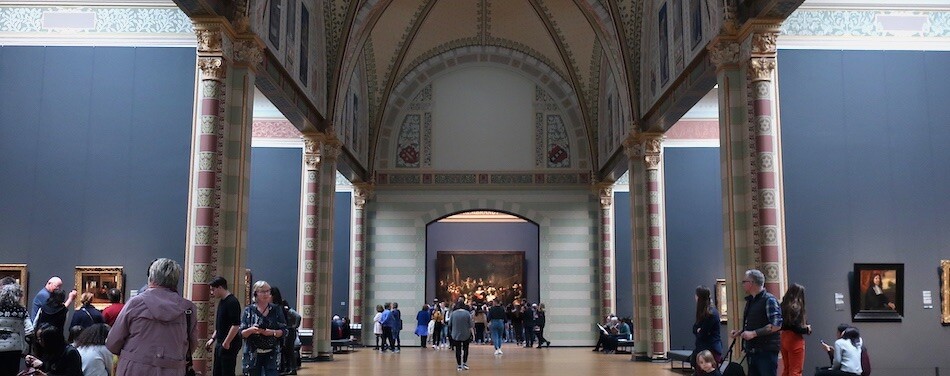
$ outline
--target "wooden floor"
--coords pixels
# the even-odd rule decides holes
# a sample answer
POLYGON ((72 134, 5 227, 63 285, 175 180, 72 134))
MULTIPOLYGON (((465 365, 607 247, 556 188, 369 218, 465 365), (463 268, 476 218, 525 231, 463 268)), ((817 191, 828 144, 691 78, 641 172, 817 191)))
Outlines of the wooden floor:
POLYGON ((449 375, 457 373, 461 375, 524 376, 552 375, 565 376, 605 375, 672 376, 681 376, 685 373, 670 370, 670 363, 633 362, 630 355, 594 353, 590 348, 559 348, 529 349, 507 345, 502 348, 504 355, 494 357, 492 345, 471 345, 468 363, 470 370, 457 372, 454 351, 448 349, 436 350, 429 348, 409 347, 396 354, 390 352, 380 353, 369 348, 361 348, 354 352, 334 355, 334 360, 330 362, 305 362, 298 375, 324 375, 331 376, 385 374, 386 376, 409 375, 449 375))

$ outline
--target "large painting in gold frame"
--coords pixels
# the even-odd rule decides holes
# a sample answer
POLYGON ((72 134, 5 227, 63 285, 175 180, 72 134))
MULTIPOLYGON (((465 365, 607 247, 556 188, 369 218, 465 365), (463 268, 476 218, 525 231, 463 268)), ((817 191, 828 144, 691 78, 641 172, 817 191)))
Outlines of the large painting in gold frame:
MULTIPOLYGON (((79 295, 88 292, 93 293, 92 305, 100 310, 110 305, 107 293, 111 288, 116 288, 123 292, 122 296, 124 301, 124 282, 123 267, 119 266, 77 266, 75 270, 75 288, 79 295)), ((76 308, 80 307, 81 301, 78 295, 75 301, 76 308)))
POLYGON ((8 276, 14 278, 19 285, 20 285, 23 292, 20 303, 26 305, 28 292, 28 281, 27 264, 0 264, 0 279, 8 276))
POLYGON ((943 325, 950 325, 950 260, 941 260, 941 275, 942 279, 941 288, 941 303, 942 319, 941 321, 943 325))

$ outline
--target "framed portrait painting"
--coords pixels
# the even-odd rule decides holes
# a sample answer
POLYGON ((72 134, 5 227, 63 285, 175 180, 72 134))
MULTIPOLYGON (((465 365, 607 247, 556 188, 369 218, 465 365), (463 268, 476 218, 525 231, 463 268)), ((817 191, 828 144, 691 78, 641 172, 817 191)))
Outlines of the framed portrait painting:
POLYGON ((854 264, 854 268, 851 286, 851 304, 852 320, 856 322, 861 321, 869 321, 898 322, 902 320, 904 313, 904 264, 854 264))
POLYGON ((21 287, 25 291, 21 298, 21 304, 26 305, 28 292, 25 292, 28 288, 27 271, 27 264, 0 264, 0 279, 10 277, 14 279, 21 287))
POLYGON ((716 281, 714 295, 715 299, 714 303, 716 307, 720 314, 720 320, 722 324, 728 322, 728 310, 726 294, 727 291, 725 279, 717 279, 716 281))
MULTIPOLYGON (((119 266, 77 266, 75 270, 75 289, 80 295, 87 292, 93 294, 92 305, 98 309, 103 309, 111 304, 108 298, 108 292, 112 287, 124 292, 124 282, 123 267, 119 266)), ((77 308, 81 306, 81 300, 78 296, 75 302, 77 308)), ((123 293, 121 298, 123 303, 125 294, 123 293)))
POLYGON ((941 272, 941 323, 944 325, 950 325, 950 260, 941 260, 940 266, 941 272))

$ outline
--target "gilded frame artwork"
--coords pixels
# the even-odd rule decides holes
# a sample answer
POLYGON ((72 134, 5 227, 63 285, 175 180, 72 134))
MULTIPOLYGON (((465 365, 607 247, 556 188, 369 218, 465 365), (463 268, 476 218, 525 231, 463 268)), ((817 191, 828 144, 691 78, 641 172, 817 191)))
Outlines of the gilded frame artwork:
POLYGON ((942 319, 941 321, 942 325, 950 325, 950 260, 941 260, 940 264, 941 272, 941 307, 942 319))
POLYGON ((725 279, 717 279, 715 284, 714 299, 715 299, 714 303, 716 307, 720 314, 720 319, 721 323, 728 323, 728 307, 727 303, 728 301, 726 297, 727 292, 727 288, 725 279))
POLYGON ((244 305, 247 306, 252 303, 252 293, 251 291, 253 282, 252 281, 252 273, 251 269, 247 268, 244 275, 244 293, 245 291, 244 305))
POLYGON ((89 292, 93 293, 93 299, 91 304, 98 309, 103 309, 111 304, 108 298, 107 291, 112 288, 116 288, 123 292, 120 302, 124 302, 125 298, 123 266, 77 266, 75 269, 75 288, 78 294, 74 304, 77 308, 81 306, 81 300, 79 296, 85 292, 89 292))
POLYGON ((852 321, 857 322, 901 322, 904 315, 904 264, 863 264, 855 263, 850 285, 852 321))
POLYGON ((525 298, 526 286, 525 253, 520 251, 437 251, 436 263, 435 296, 441 301, 453 302, 461 297, 470 304, 479 305, 486 304, 497 299, 504 305, 525 298))
POLYGON ((27 299, 28 279, 28 271, 27 264, 0 264, 0 279, 8 276, 13 277, 20 286, 24 293, 22 295, 20 303, 26 305, 27 299))

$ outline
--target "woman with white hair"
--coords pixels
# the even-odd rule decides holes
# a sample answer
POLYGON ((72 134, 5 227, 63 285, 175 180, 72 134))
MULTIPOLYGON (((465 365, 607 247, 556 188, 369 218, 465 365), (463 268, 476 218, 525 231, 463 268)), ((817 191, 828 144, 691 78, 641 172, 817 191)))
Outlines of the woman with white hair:
POLYGON ((128 375, 133 376, 144 375, 179 376, 184 374, 187 366, 187 356, 194 350, 197 340, 195 335, 196 307, 192 302, 183 298, 176 292, 182 271, 181 266, 172 259, 161 258, 154 261, 149 268, 148 289, 128 301, 119 315, 108 335, 106 345, 111 352, 120 356, 116 376, 128 375))
POLYGON ((256 281, 253 286, 254 301, 245 308, 241 321, 240 334, 245 340, 245 347, 243 361, 243 371, 251 376, 277 376, 281 355, 280 338, 287 334, 286 320, 282 308, 272 303, 271 286, 265 281, 256 281))
POLYGON ((1 286, 0 291, 0 332, 6 335, 0 335, 0 375, 15 375, 19 370, 21 356, 28 350, 25 340, 25 336, 32 333, 33 327, 26 308, 20 302, 22 295, 22 291, 19 285, 15 283, 11 283, 1 286))

